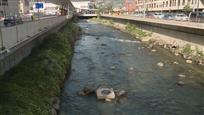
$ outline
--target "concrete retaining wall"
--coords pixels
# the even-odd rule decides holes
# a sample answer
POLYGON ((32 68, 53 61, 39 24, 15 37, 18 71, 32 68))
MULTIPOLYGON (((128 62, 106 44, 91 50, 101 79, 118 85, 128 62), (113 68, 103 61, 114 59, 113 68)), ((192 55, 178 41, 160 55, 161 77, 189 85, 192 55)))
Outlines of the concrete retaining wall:
POLYGON ((20 62, 21 62, 23 58, 27 57, 35 46, 39 44, 40 44, 43 39, 47 34, 48 33, 55 31, 59 29, 66 24, 67 20, 68 19, 64 16, 60 17, 58 17, 31 22, 20 25, 15 26, 1 29, 1 42, 3 39, 3 44, 6 49, 2 51, 0 51, 0 74, 2 74, 10 69, 20 62))
POLYGON ((146 21, 131 19, 127 19, 116 17, 112 16, 114 17, 106 16, 102 16, 102 18, 114 20, 116 22, 120 23, 125 24, 129 22, 129 23, 137 25, 140 28, 145 30, 152 31, 154 33, 162 34, 163 35, 178 39, 197 44, 202 45, 204 46, 204 28, 193 28, 181 26, 177 26, 172 24, 172 25, 157 23, 150 22, 146 21))

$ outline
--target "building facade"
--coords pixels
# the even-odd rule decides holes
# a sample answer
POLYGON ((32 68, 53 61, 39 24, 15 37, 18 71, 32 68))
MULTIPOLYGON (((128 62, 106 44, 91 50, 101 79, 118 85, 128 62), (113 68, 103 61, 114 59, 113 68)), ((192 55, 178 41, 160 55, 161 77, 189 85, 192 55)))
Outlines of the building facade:
POLYGON ((141 11, 145 10, 146 11, 151 11, 149 12, 154 11, 152 12, 159 11, 164 11, 171 12, 178 11, 182 11, 186 5, 189 5, 192 10, 193 11, 198 10, 200 11, 204 11, 204 0, 135 0, 136 7, 137 7, 136 11, 141 11))
POLYGON ((136 10, 136 5, 137 5, 135 0, 125 0, 124 2, 126 11, 128 12, 132 12, 136 10))
POLYGON ((0 16, 13 15, 15 14, 28 13, 28 9, 29 1, 27 0, 0 0, 0 16))

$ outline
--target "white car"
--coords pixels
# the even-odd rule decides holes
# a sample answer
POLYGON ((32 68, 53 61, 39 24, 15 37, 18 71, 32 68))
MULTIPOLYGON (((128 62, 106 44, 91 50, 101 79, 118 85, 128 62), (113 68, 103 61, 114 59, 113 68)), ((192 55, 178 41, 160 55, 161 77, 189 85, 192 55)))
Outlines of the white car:
POLYGON ((176 14, 174 18, 175 20, 180 21, 188 21, 189 19, 189 17, 187 15, 183 14, 176 14))
POLYGON ((160 13, 156 13, 152 15, 154 16, 152 17, 160 19, 164 18, 164 14, 160 13))

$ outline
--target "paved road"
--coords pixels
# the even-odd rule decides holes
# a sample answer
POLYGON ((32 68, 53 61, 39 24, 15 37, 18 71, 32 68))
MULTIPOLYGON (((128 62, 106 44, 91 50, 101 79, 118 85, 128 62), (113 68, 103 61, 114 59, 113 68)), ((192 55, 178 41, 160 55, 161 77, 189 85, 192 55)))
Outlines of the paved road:
POLYGON ((204 68, 193 65, 186 64, 184 60, 171 54, 170 52, 164 49, 156 48, 158 52, 153 52, 145 45, 136 40, 131 36, 117 30, 98 24, 83 22, 78 24, 83 28, 84 32, 80 40, 76 43, 74 56, 72 62, 71 74, 68 81, 66 81, 63 93, 62 92, 60 115, 203 115, 204 111, 204 86, 203 82, 204 72, 204 68), (78 96, 77 92, 81 91, 85 86, 98 87, 98 86, 109 87, 116 89, 122 89, 128 92, 127 97, 121 98, 119 101, 107 102, 97 100, 95 94, 88 96, 78 96), (181 87, 176 83, 179 81, 183 81, 185 85, 181 87), (164 62, 164 67, 158 67, 157 62, 164 62), (173 64, 176 60, 179 64, 173 64), (178 76, 179 74, 184 74, 179 77, 178 76))
MULTIPOLYGON (((43 17, 38 18, 40 19, 40 20, 49 18, 58 17, 56 16, 45 16, 43 17)), ((30 22, 31 20, 31 18, 23 18, 23 22, 25 23, 26 22, 30 22)), ((3 20, 1 20, 0 23, 0 27, 5 27, 4 23, 3 25, 3 20)))

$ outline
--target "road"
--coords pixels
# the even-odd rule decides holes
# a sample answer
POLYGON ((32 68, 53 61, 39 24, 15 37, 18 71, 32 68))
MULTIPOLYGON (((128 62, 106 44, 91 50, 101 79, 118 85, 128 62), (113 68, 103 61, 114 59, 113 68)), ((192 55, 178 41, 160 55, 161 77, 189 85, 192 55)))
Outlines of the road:
POLYGON ((204 111, 204 83, 203 85, 204 68, 193 64, 186 64, 184 60, 180 57, 176 57, 168 51, 162 48, 156 47, 157 52, 153 52, 148 47, 148 46, 138 41, 133 37, 125 33, 103 25, 83 21, 79 23, 84 31, 81 39, 76 42, 74 56, 72 62, 71 74, 65 83, 64 90, 62 93, 60 115, 203 115, 204 111), (127 93, 127 97, 121 98, 119 101, 107 102, 97 100, 95 95, 85 96, 80 96, 76 94, 86 86, 99 87, 97 86, 109 87, 118 90, 124 89, 127 93), (164 67, 157 66, 158 61, 164 63, 164 67), (176 83, 183 80, 184 84, 182 87, 176 83), (175 60, 179 64, 174 64, 175 60))
MULTIPOLYGON (((30 17, 26 17, 28 18, 23 18, 23 21, 24 23, 32 21, 30 17)), ((58 16, 44 16, 39 18, 40 20, 43 19, 56 17, 58 16)), ((5 26, 2 19, 1 21, 0 19, 0 27, 5 27, 5 26)))

